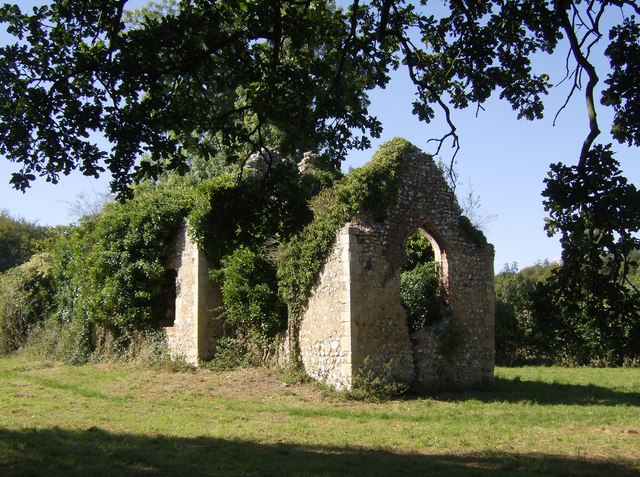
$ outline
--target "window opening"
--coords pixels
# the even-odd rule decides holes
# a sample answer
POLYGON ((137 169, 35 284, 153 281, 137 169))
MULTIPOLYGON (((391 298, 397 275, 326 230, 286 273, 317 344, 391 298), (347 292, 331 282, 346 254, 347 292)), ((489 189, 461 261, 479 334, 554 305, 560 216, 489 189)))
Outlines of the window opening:
POLYGON ((177 287, 177 269, 166 269, 164 279, 164 288, 166 291, 166 298, 164 310, 164 316, 162 317, 160 325, 164 327, 171 327, 175 325, 176 309, 177 287))
POLYGON ((407 238, 405 249, 405 260, 401 269, 400 280, 400 293, 401 303, 406 312, 408 325, 410 334, 427 326, 436 324, 441 321, 445 298, 443 279, 443 255, 435 239, 422 229, 420 227, 407 238))

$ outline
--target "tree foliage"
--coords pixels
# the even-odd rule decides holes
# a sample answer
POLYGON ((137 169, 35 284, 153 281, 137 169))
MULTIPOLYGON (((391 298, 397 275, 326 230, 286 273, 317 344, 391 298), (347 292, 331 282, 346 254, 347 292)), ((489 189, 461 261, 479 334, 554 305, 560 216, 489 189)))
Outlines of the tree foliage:
MULTIPOLYGON (((636 305, 637 294, 632 289, 612 291, 608 287, 607 280, 584 269, 577 275, 576 264, 569 265, 544 262, 518 271, 516 264, 504 268, 495 278, 496 306, 496 362, 503 365, 542 363, 566 365, 601 365, 616 366, 637 363, 640 357, 639 324, 636 305), (621 303, 613 304, 608 301, 613 292, 618 294, 621 303)), ((634 283, 638 281, 637 266, 633 266, 624 281, 634 283)), ((608 273, 605 266, 594 273, 608 273)), ((639 253, 636 249, 629 255, 637 257, 639 253)))
POLYGON ((512 365, 530 362, 540 358, 539 345, 539 338, 533 312, 534 306, 534 298, 533 294, 539 281, 543 281, 548 272, 553 266, 548 264, 528 267, 519 272, 516 263, 507 266, 495 277, 495 327, 496 363, 503 365, 512 365), (543 273, 530 273, 534 268, 540 268, 543 273))
POLYGON ((406 67, 415 87, 414 114, 428 123, 441 111, 451 127, 444 139, 458 140, 449 108, 480 107, 495 92, 515 109, 519 118, 535 119, 543 116, 543 99, 552 85, 548 73, 533 69, 532 56, 567 47, 573 60, 566 65, 575 91, 583 85, 592 127, 579 158, 582 163, 599 132, 593 94, 599 79, 590 57, 594 44, 602 40, 601 24, 611 11, 622 10, 624 19, 611 28, 606 53, 613 68, 606 79, 603 103, 615 110, 613 129, 616 139, 638 145, 638 89, 634 86, 638 64, 638 26, 632 14, 640 11, 634 0, 571 1, 503 0, 416 2, 381 0, 343 2, 343 9, 326 0, 223 0, 215 2, 187 0, 157 4, 133 13, 127 10, 127 0, 54 1, 27 12, 9 3, 0 8, 0 18, 16 41, 0 49, 1 64, 0 151, 22 168, 11 180, 21 190, 39 175, 53 181, 77 167, 90 176, 109 168, 114 177, 113 188, 122 193, 130 180, 188 166, 185 152, 192 151, 207 157, 223 151, 242 160, 248 144, 254 152, 264 146, 270 127, 282 132, 277 144, 285 155, 315 149, 338 162, 350 148, 365 148, 381 131, 379 121, 369 113, 368 91, 387 85, 390 71, 406 67), (96 141, 96 133, 105 137, 112 146, 106 148, 96 141), (148 152, 147 160, 136 162, 142 152, 148 152))
POLYGON ((6 211, 0 209, 0 274, 10 268, 28 261, 33 254, 38 251, 40 243, 45 237, 48 229, 20 218, 14 218, 6 211))
POLYGON ((562 267, 556 270, 544 286, 540 287, 538 303, 540 314, 550 339, 554 341, 550 346, 564 348, 567 355, 582 363, 595 359, 611 364, 621 364, 625 357, 632 356, 640 351, 640 292, 629 277, 637 267, 637 251, 640 247, 640 192, 622 176, 617 162, 609 149, 598 146, 589 153, 583 169, 580 165, 571 167, 556 163, 551 166, 554 175, 547 180, 545 207, 551 213, 547 225, 548 234, 560 233, 562 246, 562 267), (562 320, 548 318, 553 316, 562 316, 562 320))
POLYGON ((55 1, 28 14, 15 5, 0 8, 0 20, 8 23, 8 31, 21 40, 1 50, 2 64, 1 152, 24 167, 11 181, 22 190, 39 174, 53 181, 77 167, 89 175, 98 175, 106 165, 114 177, 113 188, 123 193, 132 177, 155 176, 163 169, 182 169, 186 166, 184 151, 196 151, 206 157, 222 150, 233 156, 252 144, 254 152, 264 146, 265 131, 271 126, 288 132, 278 145, 283 153, 320 149, 342 158, 348 148, 368 146, 366 138, 353 136, 354 129, 378 135, 380 123, 368 114, 366 91, 385 80, 383 71, 390 59, 385 47, 368 55, 346 57, 340 45, 347 42, 349 30, 342 13, 325 1, 285 2, 227 0, 218 2, 180 1, 177 8, 162 15, 144 14, 128 25, 123 17, 126 0, 81 2, 55 1), (98 132, 113 144, 110 151, 102 150, 91 133, 98 132), (148 151, 148 158, 135 166, 140 153, 148 151))

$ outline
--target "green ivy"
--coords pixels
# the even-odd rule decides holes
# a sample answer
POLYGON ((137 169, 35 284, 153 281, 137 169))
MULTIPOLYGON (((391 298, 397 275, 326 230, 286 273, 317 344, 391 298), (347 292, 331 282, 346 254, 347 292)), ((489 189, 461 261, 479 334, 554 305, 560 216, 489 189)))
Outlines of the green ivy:
POLYGON ((371 214, 376 219, 384 219, 387 210, 397 201, 400 176, 404 166, 403 160, 412 146, 407 140, 396 138, 381 146, 370 162, 364 166, 353 171, 343 179, 335 183, 333 187, 322 192, 312 202, 314 220, 282 247, 278 267, 279 290, 283 300, 289 305, 290 319, 295 320, 303 312, 310 292, 319 274, 334 241, 336 232, 346 223, 360 214, 371 214))
POLYGON ((173 244, 178 231, 193 201, 193 195, 190 189, 176 184, 167 183, 141 188, 130 201, 107 204, 101 216, 87 220, 79 227, 63 235, 57 248, 57 285, 56 290, 59 314, 62 319, 97 324, 111 330, 117 335, 128 336, 136 330, 151 328, 163 318, 165 312, 167 291, 166 266, 173 251, 173 244))
POLYGON ((485 236, 482 231, 476 228, 472 223, 468 217, 461 215, 459 218, 459 224, 460 230, 462 237, 470 241, 477 246, 480 247, 487 245, 487 240, 485 236))
POLYGON ((239 247, 246 246, 254 249, 262 247, 268 243, 285 241, 311 219, 308 204, 308 196, 302 187, 296 169, 285 164, 274 168, 270 177, 264 179, 254 178, 240 179, 237 174, 223 174, 202 184, 197 188, 195 205, 189 216, 189 221, 192 237, 205 252, 213 267, 218 267, 223 257, 232 253, 239 247))

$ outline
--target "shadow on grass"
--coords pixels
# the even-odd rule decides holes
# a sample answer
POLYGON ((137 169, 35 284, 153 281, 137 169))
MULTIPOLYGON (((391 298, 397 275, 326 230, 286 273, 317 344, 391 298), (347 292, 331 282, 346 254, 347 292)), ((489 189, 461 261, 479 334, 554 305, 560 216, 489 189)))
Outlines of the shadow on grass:
POLYGON ((440 390, 430 390, 426 388, 417 388, 408 397, 431 397, 435 399, 456 402, 474 399, 485 402, 531 403, 553 405, 578 405, 591 406, 595 405, 614 406, 622 405, 635 406, 640 406, 640 393, 632 392, 621 392, 605 387, 594 385, 584 385, 553 383, 496 377, 494 384, 478 389, 454 391, 440 390))
POLYGON ((82 431, 55 429, 14 431, 0 430, 0 475, 8 477, 35 475, 60 476, 166 476, 268 476, 272 475, 329 476, 410 476, 414 475, 497 476, 559 475, 568 476, 624 476, 638 475, 639 468, 628 462, 603 461, 547 455, 495 453, 472 455, 431 455, 397 454, 381 450, 370 450, 357 448, 317 447, 288 444, 262 444, 204 437, 198 438, 183 438, 121 434, 113 434, 94 428, 82 431))

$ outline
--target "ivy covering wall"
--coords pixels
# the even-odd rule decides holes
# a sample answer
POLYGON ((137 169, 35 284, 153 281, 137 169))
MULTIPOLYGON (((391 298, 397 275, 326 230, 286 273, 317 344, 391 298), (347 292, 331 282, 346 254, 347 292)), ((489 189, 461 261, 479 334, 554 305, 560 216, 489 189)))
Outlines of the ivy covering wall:
MULTIPOLYGON (((223 301, 220 317, 226 321, 231 339, 258 339, 258 347, 271 347, 275 337, 303 311, 309 294, 335 238, 338 229, 364 211, 382 220, 397 196, 404 155, 410 146, 406 140, 396 139, 383 145, 368 164, 341 178, 311 163, 301 173, 294 162, 282 161, 264 174, 223 170, 207 180, 171 176, 155 183, 146 183, 136 187, 132 199, 108 204, 99 215, 84 218, 78 225, 60 230, 49 246, 47 281, 40 304, 30 320, 30 326, 41 326, 52 321, 75 330, 78 346, 88 348, 73 355, 76 362, 79 356, 90 356, 96 332, 108 333, 120 346, 126 347, 138 332, 160 328, 165 317, 172 276, 168 271, 178 231, 186 219, 192 237, 205 252, 211 266, 210 276, 220 285, 223 301)), ((14 318, 4 317, 5 326, 14 318)))
POLYGON ((353 171, 332 187, 323 191, 310 202, 313 213, 313 221, 281 248, 278 266, 280 294, 289 307, 290 319, 297 319, 303 311, 311 290, 314 285, 334 241, 336 233, 343 225, 355 218, 359 211, 368 210, 382 220, 387 210, 396 200, 399 188, 399 180, 403 167, 403 158, 411 146, 409 142, 399 137, 384 144, 366 165, 353 171))

